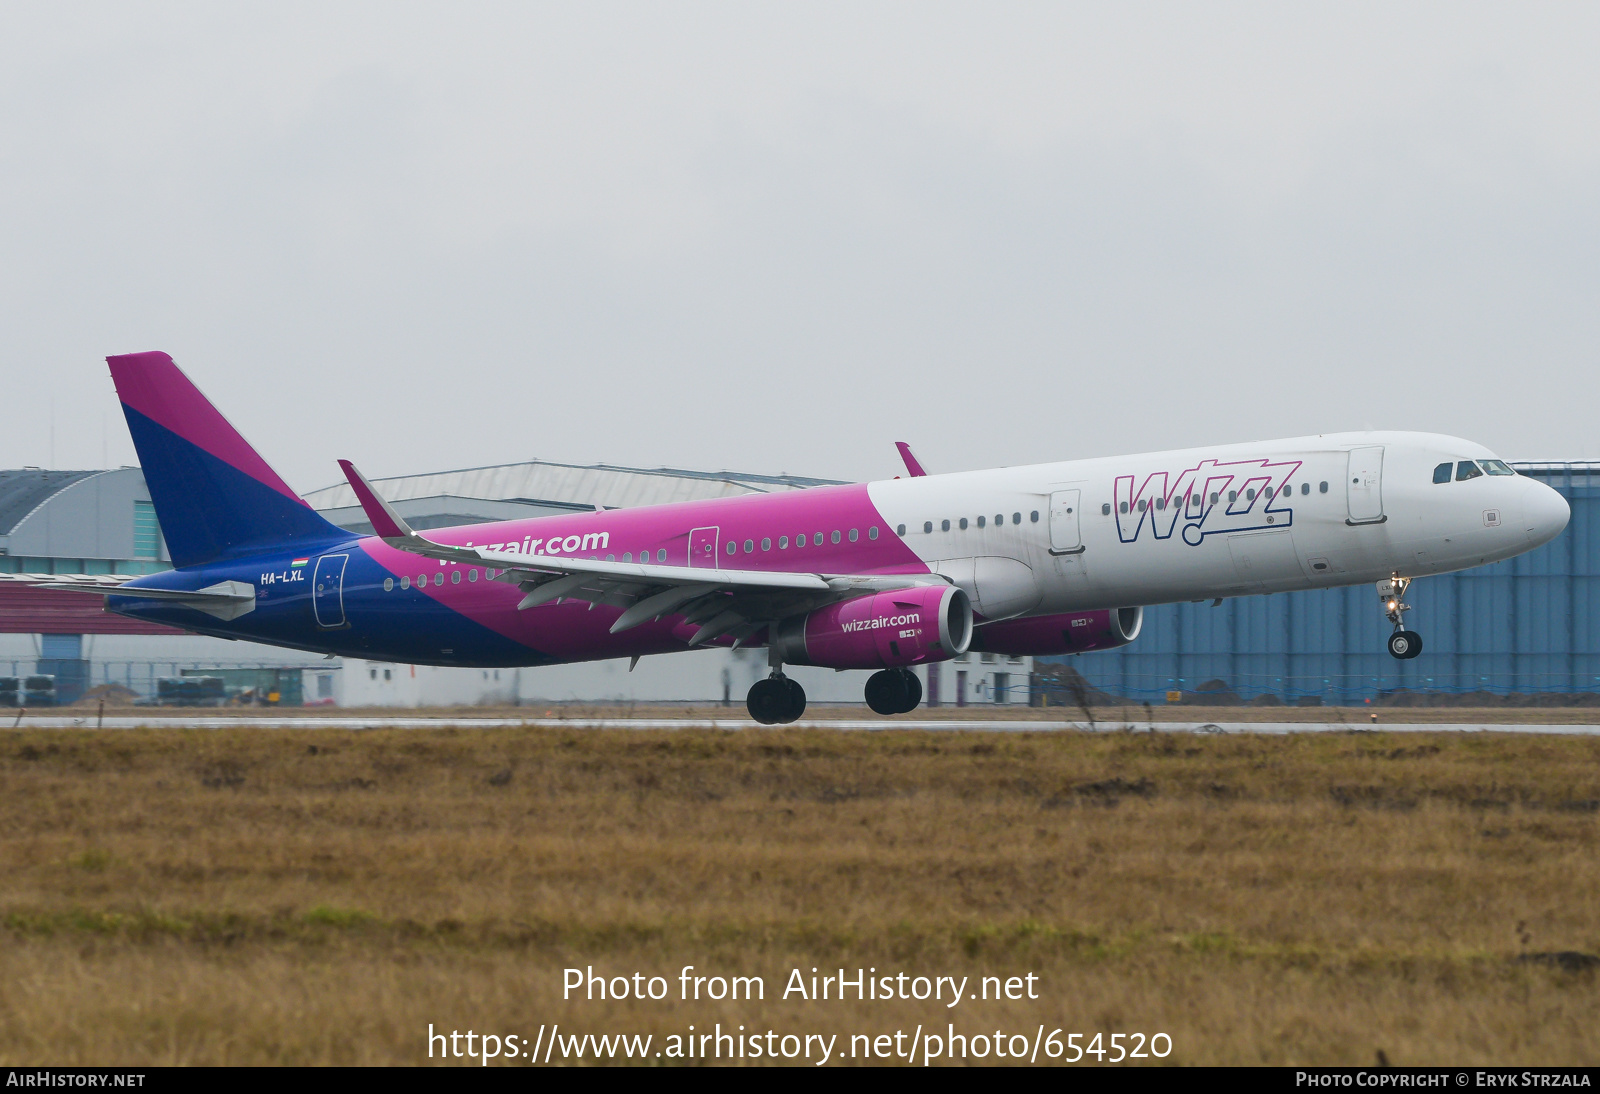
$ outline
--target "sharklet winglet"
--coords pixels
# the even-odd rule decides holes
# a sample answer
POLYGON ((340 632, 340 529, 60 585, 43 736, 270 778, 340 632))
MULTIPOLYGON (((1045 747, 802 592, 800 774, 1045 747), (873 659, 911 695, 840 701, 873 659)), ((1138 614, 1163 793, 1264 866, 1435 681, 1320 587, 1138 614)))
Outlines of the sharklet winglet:
POLYGON ((373 488, 349 460, 339 459, 339 464, 377 535, 386 539, 403 537, 410 538, 415 537, 415 533, 405 521, 373 488))
POLYGON ((908 443, 903 441, 897 441, 895 443, 908 472, 911 477, 925 477, 927 473, 913 453, 908 443))

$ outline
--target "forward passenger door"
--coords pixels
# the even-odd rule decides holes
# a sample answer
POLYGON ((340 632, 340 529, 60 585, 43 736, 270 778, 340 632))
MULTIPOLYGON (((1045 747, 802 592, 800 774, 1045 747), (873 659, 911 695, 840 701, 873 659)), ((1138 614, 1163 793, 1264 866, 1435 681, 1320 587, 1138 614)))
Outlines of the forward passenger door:
POLYGON ((1353 449, 1349 451, 1346 479, 1348 514, 1347 523, 1353 525, 1384 522, 1385 518, 1382 497, 1382 472, 1384 449, 1381 445, 1353 449))

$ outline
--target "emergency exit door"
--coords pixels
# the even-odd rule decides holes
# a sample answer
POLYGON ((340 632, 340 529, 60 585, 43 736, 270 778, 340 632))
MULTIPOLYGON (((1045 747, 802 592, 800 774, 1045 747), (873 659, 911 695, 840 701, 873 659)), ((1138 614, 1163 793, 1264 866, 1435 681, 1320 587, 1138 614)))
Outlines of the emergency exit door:
POLYGON ((689 538, 689 554, 688 563, 691 567, 706 568, 719 568, 721 561, 718 555, 720 529, 717 525, 692 529, 689 538))

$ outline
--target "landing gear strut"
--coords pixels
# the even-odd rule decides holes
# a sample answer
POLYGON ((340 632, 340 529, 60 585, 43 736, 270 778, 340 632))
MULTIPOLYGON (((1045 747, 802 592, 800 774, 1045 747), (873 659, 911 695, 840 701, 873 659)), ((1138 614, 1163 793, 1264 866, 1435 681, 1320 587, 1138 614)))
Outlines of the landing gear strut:
POLYGON ((869 677, 865 687, 865 698, 868 705, 876 714, 889 715, 909 713, 922 702, 923 690, 920 679, 909 669, 898 668, 881 670, 869 677))
POLYGON ((768 678, 758 681, 751 687, 747 696, 747 709, 754 720, 763 725, 792 723, 802 715, 806 706, 806 695, 801 685, 783 674, 781 659, 776 648, 769 647, 769 665, 771 670, 768 678))
POLYGON ((1403 613, 1412 609, 1403 599, 1411 580, 1394 571, 1388 580, 1377 582, 1377 588, 1383 603, 1387 619, 1394 625, 1395 629, 1386 642, 1390 654, 1397 659, 1409 659, 1417 657, 1423 650, 1422 637, 1416 632, 1405 629, 1402 622, 1403 613))

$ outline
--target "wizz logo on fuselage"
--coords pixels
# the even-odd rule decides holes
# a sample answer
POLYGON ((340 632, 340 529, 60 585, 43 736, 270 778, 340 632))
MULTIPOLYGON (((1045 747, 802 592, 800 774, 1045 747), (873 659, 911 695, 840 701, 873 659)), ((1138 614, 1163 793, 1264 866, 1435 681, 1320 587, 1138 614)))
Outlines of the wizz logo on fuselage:
POLYGON ((1175 473, 1164 471, 1148 474, 1136 488, 1137 475, 1117 476, 1114 487, 1114 509, 1120 542, 1136 542, 1148 526, 1156 540, 1170 539, 1181 523, 1181 539, 1188 545, 1197 546, 1210 534, 1292 526, 1293 510, 1288 504, 1290 480, 1303 461, 1272 462, 1264 458, 1223 463, 1204 459, 1197 466, 1175 473))

